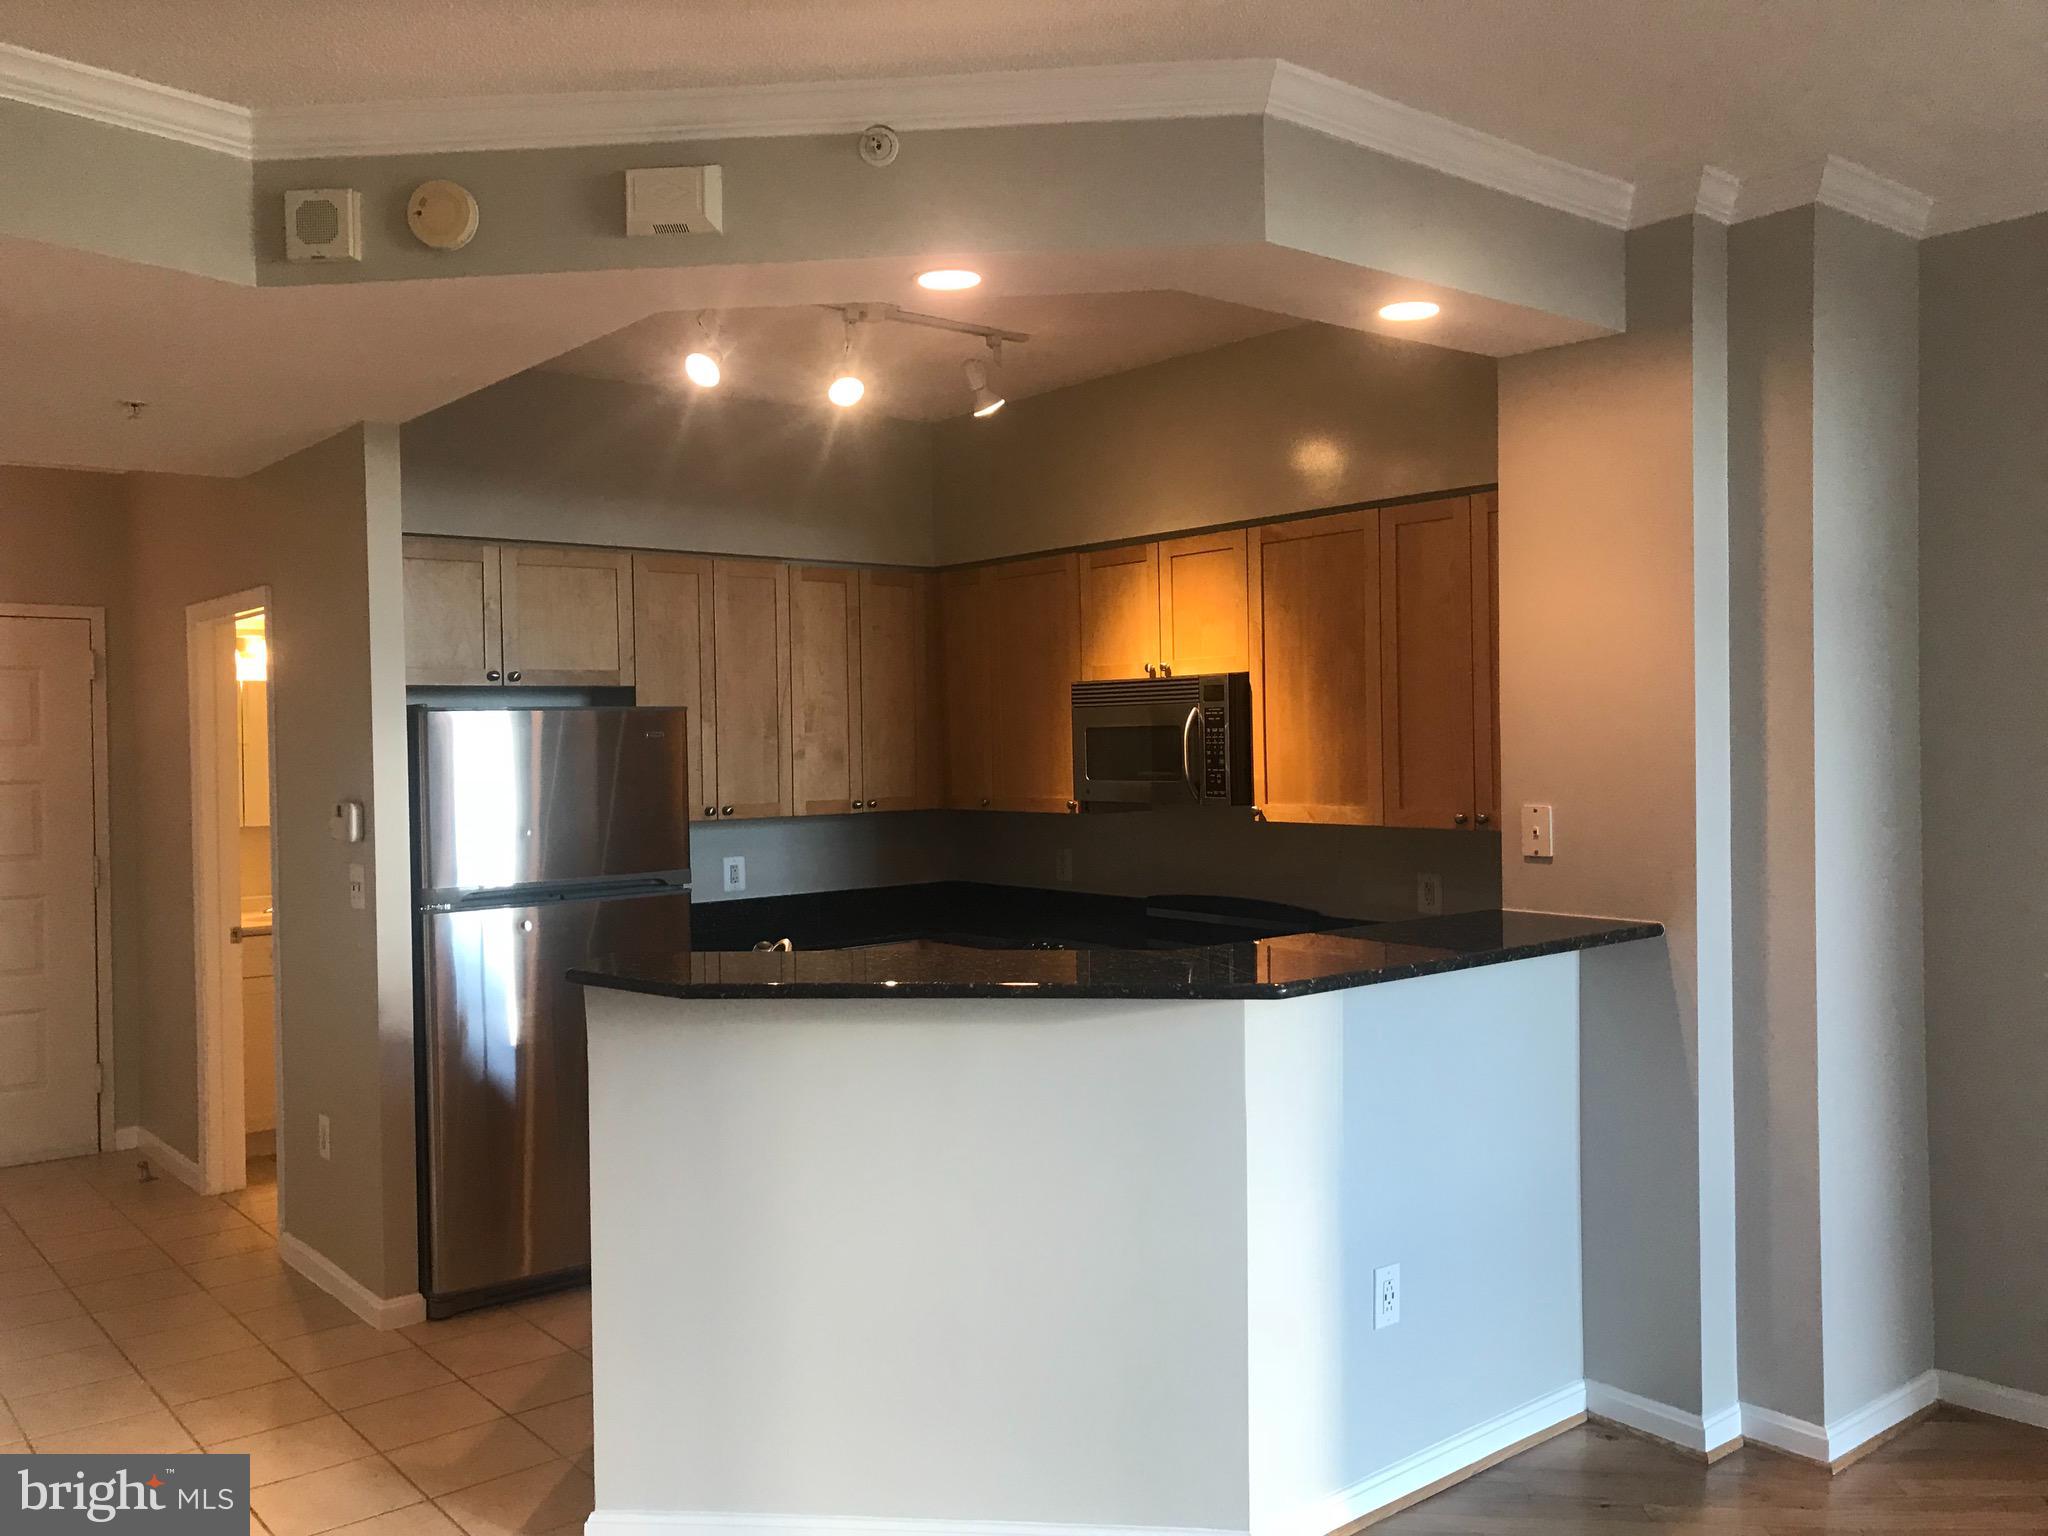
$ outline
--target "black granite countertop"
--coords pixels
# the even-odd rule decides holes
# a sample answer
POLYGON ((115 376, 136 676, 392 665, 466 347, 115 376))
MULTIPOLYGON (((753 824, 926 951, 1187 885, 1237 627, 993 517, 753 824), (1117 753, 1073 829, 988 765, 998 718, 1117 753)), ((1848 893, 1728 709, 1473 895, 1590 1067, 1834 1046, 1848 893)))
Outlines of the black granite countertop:
POLYGON ((745 903, 708 904, 693 911, 694 950, 603 957, 571 972, 570 979, 588 986, 681 998, 1046 997, 1147 1000, 1284 998, 1362 986, 1656 937, 1664 931, 1658 923, 1494 910, 1370 925, 1267 904, 1228 904, 1205 912, 1199 898, 1128 899, 971 886, 927 886, 745 903), (754 952, 751 943, 786 936, 797 946, 789 952, 754 952))

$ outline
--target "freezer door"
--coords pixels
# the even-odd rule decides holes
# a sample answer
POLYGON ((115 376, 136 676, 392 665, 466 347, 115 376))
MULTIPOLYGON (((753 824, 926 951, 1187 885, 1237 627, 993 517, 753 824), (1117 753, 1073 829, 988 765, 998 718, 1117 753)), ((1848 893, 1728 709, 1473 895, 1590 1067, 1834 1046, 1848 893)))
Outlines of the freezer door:
POLYGON ((565 971, 591 957, 688 950, 688 895, 663 895, 624 900, 563 902, 434 913, 422 916, 425 1201, 428 1215, 423 1287, 430 1299, 547 1276, 589 1264, 588 1116, 583 990, 565 981, 565 971))
POLYGON ((689 864, 687 740, 682 709, 581 708, 520 710, 420 710, 415 743, 421 889, 441 893, 640 876, 687 869, 689 864))

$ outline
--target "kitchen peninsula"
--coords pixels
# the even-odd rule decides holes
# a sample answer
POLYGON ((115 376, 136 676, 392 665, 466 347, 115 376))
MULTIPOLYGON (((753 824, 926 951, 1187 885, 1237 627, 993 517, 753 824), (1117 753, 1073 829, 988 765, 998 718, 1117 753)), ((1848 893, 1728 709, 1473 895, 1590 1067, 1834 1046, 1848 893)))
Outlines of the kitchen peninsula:
MULTIPOLYGON (((986 1531, 1011 1522, 1089 1534, 1122 1528, 1320 1536, 1464 1467, 1583 1416, 1579 1258, 1578 979, 1584 951, 1662 936, 1658 925, 1504 911, 1161 946, 1155 928, 1190 916, 1135 902, 1100 937, 1009 942, 989 913, 1035 897, 971 886, 860 896, 807 914, 821 947, 755 952, 729 923, 731 950, 613 957, 579 969, 589 1015, 598 1536, 686 1525, 716 1531, 986 1531)), ((1059 932, 1042 909, 1017 931, 1059 932)))

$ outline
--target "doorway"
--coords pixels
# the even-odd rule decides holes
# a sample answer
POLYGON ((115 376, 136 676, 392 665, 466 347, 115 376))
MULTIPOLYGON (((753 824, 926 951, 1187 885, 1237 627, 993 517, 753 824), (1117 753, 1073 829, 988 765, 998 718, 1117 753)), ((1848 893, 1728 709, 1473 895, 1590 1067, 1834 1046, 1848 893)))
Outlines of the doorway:
POLYGON ((267 588, 258 588, 187 609, 192 772, 200 1174, 205 1192, 220 1193, 265 1181, 274 1168, 281 1075, 274 815, 274 714, 270 689, 273 619, 267 588))
POLYGON ((105 697, 99 659, 104 653, 104 618, 101 609, 0 605, 0 1166, 88 1153, 113 1143, 112 1100, 105 1090, 111 1059, 110 917, 103 887, 108 837, 105 697))

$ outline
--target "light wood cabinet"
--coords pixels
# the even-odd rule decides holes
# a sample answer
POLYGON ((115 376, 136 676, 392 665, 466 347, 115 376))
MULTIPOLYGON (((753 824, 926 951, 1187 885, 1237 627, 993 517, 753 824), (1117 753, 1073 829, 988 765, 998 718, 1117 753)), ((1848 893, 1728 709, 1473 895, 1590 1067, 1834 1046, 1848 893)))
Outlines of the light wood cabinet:
POLYGON ((1160 574, 1157 544, 1142 543, 1080 553, 1078 561, 1080 615, 1079 678, 1086 680, 1132 678, 1153 674, 1160 661, 1160 574))
POLYGON ((724 559, 714 561, 715 800, 721 818, 786 816, 794 813, 794 797, 789 776, 790 574, 788 565, 773 561, 724 559))
POLYGON ((1269 820, 1370 823, 1381 820, 1382 794, 1379 535, 1376 515, 1367 509, 1256 527, 1248 540, 1249 582, 1257 617, 1251 631, 1255 793, 1269 820))
POLYGON ((713 560, 700 556, 644 553, 633 556, 636 702, 642 705, 685 708, 691 799, 689 813, 693 821, 717 816, 715 647, 713 579, 713 560))
POLYGON ((1046 812, 1072 810, 1071 687, 1080 665, 1079 562, 1069 554, 997 565, 988 570, 985 587, 987 622, 985 674, 988 680, 987 696, 993 707, 989 739, 989 800, 996 809, 1046 812))
POLYGON ((931 719, 928 654, 929 628, 929 579, 920 572, 864 570, 859 573, 859 707, 860 779, 864 810, 915 809, 932 803, 931 719))
POLYGON ((1159 596, 1160 660, 1177 676, 1245 671, 1250 665, 1250 619, 1246 530, 1239 529, 1163 541, 1156 546, 1159 596))
POLYGON ((581 687, 632 685, 635 679, 631 555, 625 551, 548 546, 505 545, 500 552, 504 679, 509 685, 581 687))
POLYGON ((936 635, 939 653, 942 803, 952 808, 973 809, 989 808, 990 799, 987 571, 981 567, 942 571, 935 580, 936 635))
POLYGON ((496 545, 408 535, 403 541, 403 583, 407 681, 414 685, 492 685, 501 681, 500 560, 496 545))
POLYGON ((1479 673, 1477 640, 1486 618, 1476 605, 1475 533, 1469 496, 1385 508, 1379 513, 1381 653, 1385 820, 1394 826, 1473 827, 1478 810, 1478 705, 1490 692, 1479 673))
POLYGON ((1501 768, 1499 723, 1500 677, 1499 649, 1498 492, 1490 491, 1473 496, 1473 606, 1475 629, 1474 729, 1478 784, 1476 822, 1501 827, 1501 768))
POLYGON ((789 575, 790 645, 790 781, 795 815, 843 814, 862 808, 861 628, 859 572, 848 568, 795 566, 789 575))

